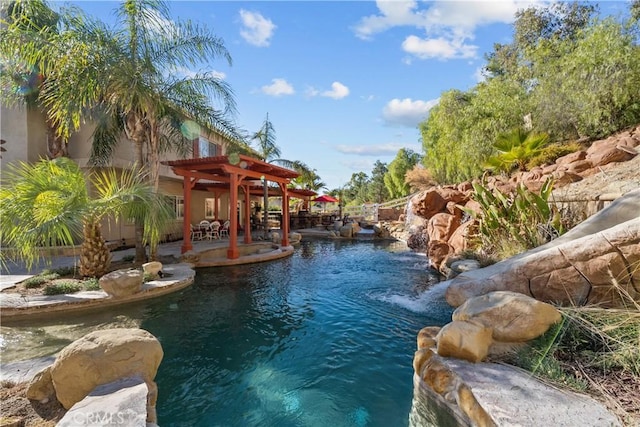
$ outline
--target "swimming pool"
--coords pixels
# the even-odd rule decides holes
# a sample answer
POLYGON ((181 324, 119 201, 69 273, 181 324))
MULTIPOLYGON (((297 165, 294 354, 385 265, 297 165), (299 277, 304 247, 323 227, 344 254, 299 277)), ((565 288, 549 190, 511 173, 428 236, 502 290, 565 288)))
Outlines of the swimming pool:
POLYGON ((452 309, 441 299, 423 291, 433 286, 433 277, 427 273, 427 261, 424 256, 411 252, 401 242, 304 240, 290 258, 259 264, 198 270, 194 285, 181 292, 107 314, 100 313, 55 324, 55 334, 46 326, 35 328, 12 328, 5 337, 12 340, 27 339, 37 343, 38 336, 58 336, 60 342, 43 338, 51 348, 64 346, 64 331, 78 334, 85 328, 138 325, 154 334, 162 343, 164 357, 156 379, 159 389, 157 410, 159 426, 330 426, 407 426, 413 395, 412 364, 417 332, 426 325, 441 325, 449 321, 452 309))

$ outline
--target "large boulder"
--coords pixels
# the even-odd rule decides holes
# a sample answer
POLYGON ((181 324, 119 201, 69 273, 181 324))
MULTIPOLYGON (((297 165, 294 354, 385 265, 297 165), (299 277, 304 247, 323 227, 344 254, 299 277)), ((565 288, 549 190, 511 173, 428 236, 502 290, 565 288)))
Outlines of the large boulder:
POLYGON ((436 337, 437 347, 437 354, 444 357, 454 357, 476 363, 482 361, 488 355, 490 347, 492 343, 492 329, 483 325, 464 321, 455 321, 444 326, 439 332, 436 337))
POLYGON ((106 384, 122 378, 140 376, 149 387, 148 404, 150 414, 154 414, 157 397, 157 388, 154 379, 163 356, 163 350, 158 340, 150 333, 141 329, 122 329, 109 329, 92 332, 67 346, 60 352, 51 368, 51 377, 58 401, 67 409, 83 399, 99 385, 106 384))
POLYGON ((47 366, 39 372, 32 378, 27 387, 26 396, 28 399, 35 400, 45 403, 55 396, 55 388, 54 388, 51 376, 51 366, 47 366))
POLYGON ((467 321, 485 326, 493 330, 493 339, 505 342, 523 342, 536 338, 544 333, 554 324, 561 320, 561 314, 554 306, 536 300, 522 294, 505 291, 500 292, 494 292, 467 300, 464 304, 457 308, 452 315, 453 321, 467 321))
POLYGON ((434 240, 429 240, 427 248, 427 256, 429 259, 430 264, 434 269, 439 269, 441 265, 449 255, 453 253, 453 249, 448 243, 444 241, 434 240))
POLYGON ((413 214, 417 215, 423 218, 428 219, 437 213, 442 211, 446 206, 447 200, 441 196, 437 189, 430 189, 415 196, 411 199, 411 203, 413 210, 413 214))
POLYGON ((141 291, 144 280, 144 276, 142 271, 135 269, 124 269, 114 271, 103 276, 99 280, 99 285, 108 295, 114 298, 120 298, 132 295, 141 291))
POLYGON ((459 218, 453 215, 446 213, 437 213, 430 218, 427 225, 427 231, 429 235, 429 241, 435 241, 437 240, 447 242, 457 228, 459 227, 460 223, 459 218))
POLYGON ((350 237, 355 237, 356 234, 361 231, 361 228, 358 223, 354 222, 351 222, 346 224, 340 228, 339 232, 341 237, 352 238, 350 237))
POLYGON ((158 278, 163 266, 161 262, 156 261, 152 261, 142 265, 143 270, 145 274, 154 279, 158 278))
POLYGON ((633 148, 622 145, 617 145, 612 147, 606 147, 602 150, 595 151, 587 156, 587 160, 590 160, 594 166, 603 166, 610 163, 628 161, 637 155, 637 151, 633 148))

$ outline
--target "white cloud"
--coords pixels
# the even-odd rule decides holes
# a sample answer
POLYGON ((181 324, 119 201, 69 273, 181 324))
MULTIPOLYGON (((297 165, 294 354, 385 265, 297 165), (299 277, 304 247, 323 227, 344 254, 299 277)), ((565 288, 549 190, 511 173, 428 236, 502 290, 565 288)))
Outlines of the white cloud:
POLYGON ((476 58, 477 46, 464 44, 464 39, 453 40, 453 39, 448 40, 442 37, 429 39, 422 39, 414 35, 410 35, 402 44, 402 49, 406 52, 415 56, 421 59, 431 59, 429 58, 444 59, 471 58, 476 58))
POLYGON ((341 83, 336 81, 331 84, 332 90, 325 91, 320 94, 324 97, 329 97, 335 99, 341 99, 349 95, 349 88, 341 83))
POLYGON ((239 11, 243 27, 240 32, 241 36, 250 44, 260 47, 269 46, 271 37, 277 27, 270 19, 264 17, 258 12, 252 12, 242 9, 239 11))
POLYGON ((304 93, 308 97, 313 97, 318 96, 329 97, 335 99, 341 99, 349 95, 350 91, 348 87, 341 83, 336 81, 331 84, 331 90, 322 91, 312 86, 308 86, 304 93))
POLYGON ((408 144, 410 145, 399 143, 387 143, 383 144, 359 145, 339 145, 334 148, 342 154, 347 154, 363 156, 395 156, 401 148, 409 148, 415 151, 421 149, 420 144, 408 144))
POLYGON ((428 112, 439 102, 439 99, 435 99, 427 101, 417 100, 413 101, 410 97, 403 99, 394 99, 388 102, 383 111, 383 118, 387 124, 411 127, 415 127, 428 116, 428 112))
POLYGON ((405 51, 421 59, 435 58, 446 59, 475 57, 478 48, 465 42, 473 38, 473 33, 478 26, 500 23, 510 23, 514 21, 516 11, 525 7, 542 3, 547 0, 480 0, 452 1, 442 0, 420 3, 415 0, 376 0, 379 14, 363 17, 354 28, 356 36, 365 40, 370 39, 376 34, 394 27, 405 26, 412 27, 424 31, 424 36, 411 35, 406 38, 402 46, 405 51))
POLYGON ((261 87, 261 91, 265 94, 272 96, 293 95, 295 92, 293 86, 284 79, 280 78, 273 78, 271 85, 266 85, 261 87))
POLYGON ((472 76, 472 77, 477 83, 483 82, 486 80, 486 76, 484 73, 484 67, 477 67, 474 72, 472 76))

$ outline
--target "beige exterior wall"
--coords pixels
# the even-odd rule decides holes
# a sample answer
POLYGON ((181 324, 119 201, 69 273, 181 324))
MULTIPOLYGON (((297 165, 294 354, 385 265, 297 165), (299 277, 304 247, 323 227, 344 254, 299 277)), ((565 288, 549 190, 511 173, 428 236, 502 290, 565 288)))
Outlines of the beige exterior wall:
POLYGON ((0 172, 4 178, 6 167, 9 163, 17 161, 34 162, 47 156, 47 131, 43 115, 39 111, 25 108, 27 107, 9 108, 0 104, 0 139, 7 141, 2 146, 6 151, 1 153, 0 166, 0 172))
MULTIPOLYGON (((6 142, 3 146, 6 150, 0 160, 0 171, 3 175, 7 164, 17 161, 33 162, 46 157, 47 153, 45 117, 38 111, 21 108, 8 108, 2 104, 0 111, 0 135, 6 142)), ((95 125, 91 123, 87 123, 69 139, 68 147, 69 157, 76 161, 82 168, 87 168, 91 151, 92 137, 95 125)), ((134 224, 127 221, 110 219, 103 222, 103 236, 107 242, 123 242, 128 245, 133 244, 135 235, 134 224)), ((159 189, 164 195, 183 197, 182 178, 174 174, 170 167, 161 165, 159 189)), ((134 145, 123 136, 114 153, 113 159, 108 166, 126 170, 131 167, 134 157, 134 145)), ((187 215, 194 225, 205 218, 205 199, 214 197, 213 193, 194 191, 192 195, 192 210, 187 215)), ((182 219, 176 219, 166 232, 165 239, 170 240, 182 239, 182 219)), ((219 197, 219 219, 229 219, 229 201, 228 192, 219 197)), ((204 136, 212 143, 222 146, 222 155, 226 152, 226 139, 220 135, 213 133, 204 136)), ((176 152, 162 154, 161 160, 175 160, 181 158, 176 152)))

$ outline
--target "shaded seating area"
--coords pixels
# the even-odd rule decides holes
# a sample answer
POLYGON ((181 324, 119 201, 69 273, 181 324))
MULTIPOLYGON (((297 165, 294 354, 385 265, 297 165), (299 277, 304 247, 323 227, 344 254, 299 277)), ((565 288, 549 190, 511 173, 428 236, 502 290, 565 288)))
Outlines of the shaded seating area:
MULTIPOLYGON (((224 227, 229 239, 227 254, 229 259, 239 258, 238 241, 238 229, 251 230, 251 196, 262 196, 265 186, 270 197, 276 196, 281 198, 283 217, 281 223, 282 246, 289 246, 289 197, 306 198, 317 193, 312 191, 287 188, 293 179, 299 176, 298 172, 278 166, 245 155, 233 154, 228 156, 221 156, 165 161, 161 163, 170 166, 174 174, 183 178, 184 212, 191 212, 192 191, 202 191, 214 193, 229 192, 229 206, 239 206, 238 202, 244 198, 244 211, 237 215, 230 215, 228 228, 224 227), (244 223, 239 222, 240 217, 244 223)), ((181 249, 182 254, 193 249, 191 241, 199 236, 198 231, 202 232, 202 228, 199 224, 196 231, 190 221, 190 215, 185 214, 183 222, 183 243, 181 249)), ((220 226, 215 230, 204 231, 201 238, 220 238, 220 226)), ((243 243, 248 244, 252 242, 251 232, 244 232, 243 243)))

